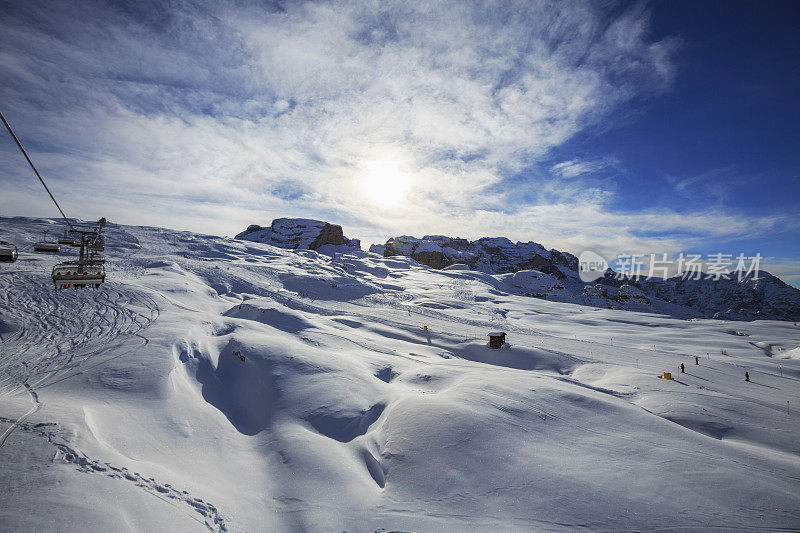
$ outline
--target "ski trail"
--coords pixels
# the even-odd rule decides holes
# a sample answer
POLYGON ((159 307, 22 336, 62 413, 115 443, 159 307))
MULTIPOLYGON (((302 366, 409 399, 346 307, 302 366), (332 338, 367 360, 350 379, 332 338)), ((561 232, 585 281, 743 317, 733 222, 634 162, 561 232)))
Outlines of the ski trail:
POLYGON ((31 409, 12 423, 10 427, 0 436, 0 448, 4 445, 9 436, 13 433, 14 430, 22 425, 25 419, 39 410, 42 406, 42 405, 38 398, 38 394, 25 382, 23 384, 28 392, 33 403, 33 405, 31 409))

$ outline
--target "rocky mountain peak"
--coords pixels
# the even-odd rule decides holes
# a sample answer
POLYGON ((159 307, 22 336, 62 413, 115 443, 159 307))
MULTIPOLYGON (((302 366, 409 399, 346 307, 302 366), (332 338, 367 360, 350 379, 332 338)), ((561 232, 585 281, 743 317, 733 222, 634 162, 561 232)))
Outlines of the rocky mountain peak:
POLYGON ((360 249, 360 241, 356 239, 349 239, 345 237, 341 226, 318 220, 299 218, 279 218, 273 220, 269 227, 263 227, 259 225, 251 225, 244 231, 236 235, 236 239, 260 242, 287 249, 301 249, 316 250, 325 245, 338 246, 345 246, 360 249))

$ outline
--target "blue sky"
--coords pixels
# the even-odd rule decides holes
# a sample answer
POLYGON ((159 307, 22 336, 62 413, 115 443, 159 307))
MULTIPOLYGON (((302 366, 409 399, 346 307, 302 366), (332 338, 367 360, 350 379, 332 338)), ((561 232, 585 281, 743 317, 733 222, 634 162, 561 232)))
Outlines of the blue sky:
MULTIPOLYGON (((621 253, 762 253, 766 269, 800 286, 800 211, 799 44, 800 8, 796 2, 495 2, 491 3, 335 2, 11 2, 0 3, 0 99, 2 109, 70 215, 231 235, 252 223, 268 224, 276 216, 315 217, 342 224, 347 235, 378 243, 394 235, 506 236, 577 253, 587 248, 611 257, 621 253)), ((0 215, 55 216, 53 209, 9 138, 0 143, 0 215)))

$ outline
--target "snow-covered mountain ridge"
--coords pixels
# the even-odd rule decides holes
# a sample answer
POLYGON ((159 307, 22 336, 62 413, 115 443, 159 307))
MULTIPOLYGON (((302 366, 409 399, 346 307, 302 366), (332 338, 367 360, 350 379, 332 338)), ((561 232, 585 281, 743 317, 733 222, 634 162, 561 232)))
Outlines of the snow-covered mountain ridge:
POLYGON ((423 264, 439 269, 456 264, 466 264, 470 269, 490 273, 502 274, 526 270, 535 270, 561 278, 565 277, 565 271, 578 272, 578 259, 571 254, 547 249, 535 242, 513 242, 506 238, 482 238, 475 241, 438 235, 428 235, 420 239, 410 236, 402 236, 389 239, 386 244, 370 246, 370 251, 388 257, 402 255, 411 257, 423 264))
MULTIPOLYGON (((454 267, 437 271, 403 256, 384 257, 355 249, 329 254, 159 228, 108 225, 105 249, 107 277, 101 289, 53 291, 48 277, 53 264, 74 255, 74 249, 56 256, 32 252, 43 228, 58 234, 58 221, 0 217, 0 239, 18 244, 18 261, 0 266, 0 529, 12 531, 474 531, 771 530, 796 530, 800 525, 800 387, 800 328, 781 321, 728 322, 548 301, 523 296, 524 277, 545 275, 533 270, 496 275, 454 267), (506 331, 508 343, 496 351, 486 347, 486 332, 506 331)), ((626 306, 638 293, 619 289, 626 306)))
POLYGON ((740 277, 736 273, 729 278, 716 279, 704 273, 700 279, 685 279, 681 277, 675 277, 664 280, 660 278, 628 280, 631 284, 639 287, 649 296, 661 299, 682 306, 697 310, 703 317, 736 320, 772 319, 777 320, 800 321, 800 291, 767 272, 762 270, 756 279, 754 274, 740 277))
MULTIPOLYGON (((647 306, 656 299, 673 305, 672 309, 679 317, 689 313, 699 317, 738 320, 751 320, 759 318, 800 321, 800 291, 767 272, 759 271, 759 279, 753 279, 752 275, 741 278, 735 275, 728 279, 716 279, 705 274, 698 281, 676 277, 665 280, 627 277, 618 278, 610 269, 604 278, 597 280, 598 287, 582 282, 578 274, 578 260, 574 255, 553 249, 548 250, 536 242, 513 242, 505 238, 482 238, 475 241, 438 235, 419 237, 402 236, 389 239, 386 244, 370 246, 370 251, 387 257, 408 256, 425 265, 439 269, 461 264, 470 269, 493 274, 517 273, 515 286, 525 295, 560 301, 619 308, 626 298, 620 298, 619 287, 628 286, 623 292, 636 293, 636 302, 647 306), (524 271, 537 271, 529 275, 524 271)), ((656 306, 649 309, 665 312, 664 306, 656 306)))

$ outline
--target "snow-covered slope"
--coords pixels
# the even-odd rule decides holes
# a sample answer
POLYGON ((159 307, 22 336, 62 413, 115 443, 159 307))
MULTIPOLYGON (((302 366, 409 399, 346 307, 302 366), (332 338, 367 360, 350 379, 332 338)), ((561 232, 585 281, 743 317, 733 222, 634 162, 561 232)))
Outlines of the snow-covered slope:
POLYGON ((665 280, 659 278, 619 277, 609 268, 605 277, 596 281, 605 287, 601 290, 582 282, 578 274, 578 259, 569 253, 549 250, 534 242, 512 242, 505 238, 482 238, 472 242, 464 239, 433 235, 419 239, 408 235, 389 239, 385 245, 371 245, 370 251, 388 257, 400 255, 410 257, 421 263, 437 269, 448 268, 461 264, 470 269, 488 273, 511 274, 512 286, 522 290, 522 294, 556 301, 581 303, 616 309, 632 309, 669 313, 681 318, 689 316, 738 320, 768 319, 800 321, 800 291, 762 270, 756 280, 752 274, 745 276, 732 275, 728 278, 717 279, 705 274, 698 280, 676 277, 665 280), (628 291, 645 293, 634 298, 619 298, 619 288, 628 284, 628 291))
POLYGON ((443 531, 793 529, 800 527, 800 359, 792 355, 800 343, 800 329, 787 322, 695 320, 542 300, 511 292, 506 278, 458 268, 433 270, 405 257, 385 257, 357 251, 332 257, 305 250, 290 251, 264 244, 154 228, 110 226, 107 234, 108 280, 99 291, 51 291, 48 276, 56 257, 32 253, 32 244, 49 220, 0 219, 0 238, 18 243, 20 260, 0 267, 0 530, 281 531, 443 531), (485 346, 486 332, 505 330, 508 343, 498 351, 485 346), (658 378, 666 370, 675 380, 658 378))
MULTIPOLYGON (((273 220, 270 227, 266 228, 256 225, 251 225, 244 231, 239 234, 234 238, 264 243, 287 249, 294 249, 317 250, 325 245, 332 250, 336 250, 338 246, 353 247, 360 250, 360 241, 356 239, 348 239, 344 236, 341 226, 317 220, 296 218, 279 218, 273 220)), ((340 251, 349 251, 346 248, 340 251)))

